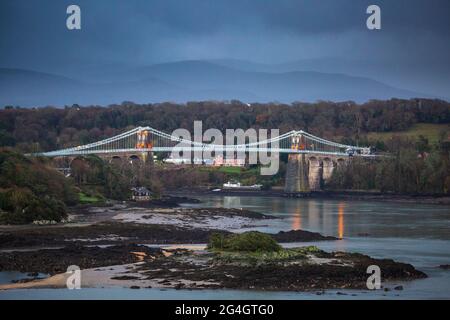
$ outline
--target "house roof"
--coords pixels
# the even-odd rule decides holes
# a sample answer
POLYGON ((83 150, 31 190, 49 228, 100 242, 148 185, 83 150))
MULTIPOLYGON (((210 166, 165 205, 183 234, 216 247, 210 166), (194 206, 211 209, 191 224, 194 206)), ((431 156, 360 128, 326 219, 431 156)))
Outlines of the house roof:
POLYGON ((134 187, 130 189, 134 192, 141 193, 150 193, 148 194, 153 193, 150 190, 145 187, 134 187))

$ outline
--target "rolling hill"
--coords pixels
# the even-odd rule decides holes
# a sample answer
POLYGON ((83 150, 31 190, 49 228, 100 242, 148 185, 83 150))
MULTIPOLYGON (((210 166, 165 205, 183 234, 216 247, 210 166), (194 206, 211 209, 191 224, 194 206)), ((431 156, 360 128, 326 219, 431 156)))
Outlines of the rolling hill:
MULTIPOLYGON (((424 96, 411 91, 399 89, 368 78, 351 76, 340 73, 328 73, 312 71, 291 71, 287 72, 257 71, 244 67, 237 62, 232 66, 226 66, 222 63, 206 61, 182 61, 152 65, 145 67, 122 69, 92 76, 89 82, 52 74, 16 69, 0 69, 0 105, 40 106, 51 105, 62 106, 76 103, 84 105, 91 104, 99 104, 104 105, 121 102, 126 100, 141 103, 161 102, 165 101, 182 102, 197 100, 227 100, 236 99, 248 102, 266 102, 275 101, 289 103, 296 101, 313 102, 319 100, 344 101, 351 100, 362 102, 372 99, 407 98, 424 96)), ((254 70, 262 66, 254 64, 254 70)))

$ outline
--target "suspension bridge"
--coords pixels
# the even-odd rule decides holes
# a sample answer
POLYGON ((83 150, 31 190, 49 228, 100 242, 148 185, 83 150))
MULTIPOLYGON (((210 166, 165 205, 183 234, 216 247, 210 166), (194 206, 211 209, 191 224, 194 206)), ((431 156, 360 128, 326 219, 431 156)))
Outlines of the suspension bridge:
POLYGON ((96 155, 107 160, 126 158, 132 159, 147 159, 149 154, 160 152, 181 152, 186 153, 193 152, 223 154, 249 154, 253 153, 288 154, 288 162, 286 172, 285 192, 294 194, 320 190, 325 182, 330 180, 335 169, 341 165, 348 163, 352 157, 376 157, 372 152, 371 148, 342 144, 327 140, 313 135, 302 130, 293 130, 283 134, 269 137, 265 134, 265 138, 257 137, 245 132, 241 132, 241 142, 233 138, 233 143, 224 143, 211 138, 212 142, 204 142, 203 135, 201 140, 186 138, 186 133, 190 136, 186 129, 182 135, 165 133, 148 126, 146 127, 139 127, 106 139, 92 143, 53 151, 34 154, 47 157, 72 159, 89 155, 96 155))
POLYGON ((334 142, 313 135, 301 130, 297 131, 293 130, 283 134, 257 141, 251 141, 244 143, 238 143, 226 144, 215 141, 209 143, 187 139, 182 137, 160 131, 150 127, 138 127, 136 128, 112 137, 89 144, 47 152, 39 153, 37 155, 49 157, 74 156, 78 156, 94 154, 100 155, 105 154, 129 154, 141 152, 170 152, 179 150, 188 151, 235 152, 263 152, 297 154, 311 154, 341 156, 371 156, 371 148, 348 145, 334 142))

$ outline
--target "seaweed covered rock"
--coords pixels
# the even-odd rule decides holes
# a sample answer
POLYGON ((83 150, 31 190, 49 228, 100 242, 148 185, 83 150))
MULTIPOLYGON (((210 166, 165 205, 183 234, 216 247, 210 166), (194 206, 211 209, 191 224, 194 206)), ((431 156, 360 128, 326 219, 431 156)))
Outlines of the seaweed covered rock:
POLYGON ((277 251, 281 250, 281 246, 276 242, 274 238, 267 234, 255 231, 251 231, 249 232, 245 232, 241 234, 236 234, 226 235, 218 233, 211 234, 210 240, 208 245, 208 249, 216 250, 244 252, 264 251, 267 252, 277 251))

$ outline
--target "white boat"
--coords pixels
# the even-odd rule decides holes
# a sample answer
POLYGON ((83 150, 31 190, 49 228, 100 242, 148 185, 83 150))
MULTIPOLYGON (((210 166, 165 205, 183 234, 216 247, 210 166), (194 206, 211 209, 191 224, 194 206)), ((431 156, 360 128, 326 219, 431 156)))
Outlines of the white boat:
POLYGON ((232 182, 228 181, 228 182, 223 184, 223 187, 226 188, 240 188, 241 186, 240 182, 232 182))
POLYGON ((261 189, 262 185, 260 184, 256 184, 248 186, 242 186, 240 182, 232 182, 228 181, 228 182, 223 184, 223 188, 226 189, 234 189, 249 190, 249 189, 253 190, 257 190, 261 189))

